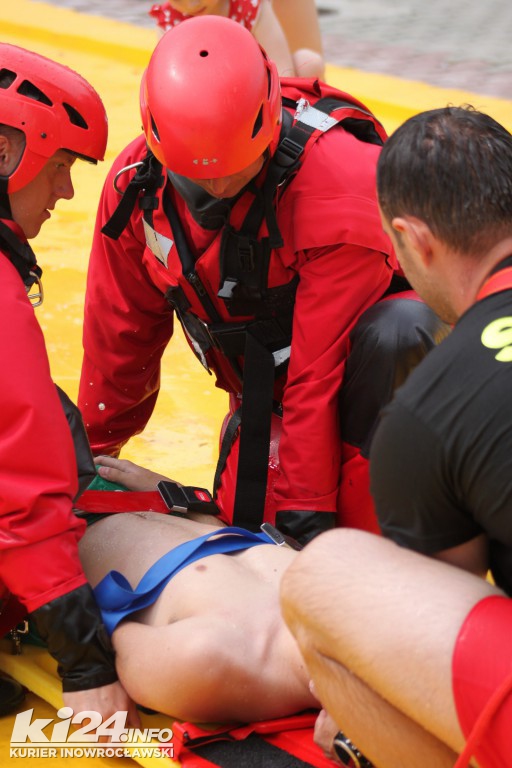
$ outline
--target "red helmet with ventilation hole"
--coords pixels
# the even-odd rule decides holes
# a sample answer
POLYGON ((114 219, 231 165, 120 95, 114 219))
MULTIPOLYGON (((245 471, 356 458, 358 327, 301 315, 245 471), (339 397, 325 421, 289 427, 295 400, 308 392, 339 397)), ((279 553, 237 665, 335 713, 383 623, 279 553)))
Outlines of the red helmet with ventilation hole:
POLYGON ((69 68, 38 54, 10 44, 0 43, 0 123, 20 130, 25 134, 26 144, 19 163, 7 180, 7 193, 13 193, 27 185, 58 150, 65 149, 93 163, 103 160, 107 142, 108 129, 106 112, 99 96, 92 86, 81 76, 69 68))
POLYGON ((190 178, 218 178, 238 173, 250 165, 278 140, 281 111, 280 85, 277 70, 250 32, 238 23, 223 17, 208 15, 189 18, 167 32, 156 46, 142 81, 140 95, 141 116, 148 145, 159 161, 171 171, 190 178))

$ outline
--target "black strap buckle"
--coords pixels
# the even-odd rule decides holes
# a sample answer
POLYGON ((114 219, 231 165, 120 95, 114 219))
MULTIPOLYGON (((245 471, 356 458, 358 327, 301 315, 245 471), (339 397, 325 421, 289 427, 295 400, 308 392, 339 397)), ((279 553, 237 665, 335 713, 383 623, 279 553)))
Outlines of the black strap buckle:
POLYGON ((159 492, 170 511, 180 516, 185 516, 189 512, 201 512, 208 514, 216 515, 220 512, 209 491, 203 488, 188 486, 183 486, 173 481, 160 481, 157 486, 159 492))
POLYGON ((288 168, 293 167, 298 161, 304 150, 303 146, 286 136, 279 144, 273 158, 280 166, 288 168))

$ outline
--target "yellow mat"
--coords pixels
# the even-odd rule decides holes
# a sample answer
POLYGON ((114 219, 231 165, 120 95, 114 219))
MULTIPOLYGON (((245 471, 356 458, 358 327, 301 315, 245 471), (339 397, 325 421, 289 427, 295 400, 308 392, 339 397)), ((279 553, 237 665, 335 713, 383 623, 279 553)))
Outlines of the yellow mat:
MULTIPOLYGON (((140 79, 156 39, 154 32, 29 0, 3 1, 0 5, 0 36, 3 41, 27 47, 71 66, 87 78, 101 94, 108 112, 110 129, 106 162, 97 169, 79 162, 74 170, 75 198, 70 202, 62 201, 34 245, 44 271, 45 302, 36 312, 45 333, 54 379, 75 399, 81 356, 82 311, 88 255, 97 201, 107 169, 118 152, 139 132, 138 93, 140 79)), ((144 434, 133 439, 122 455, 185 482, 211 488, 216 455, 219 426, 227 407, 227 396, 215 388, 178 333, 163 359, 162 389, 155 412, 144 434)), ((327 66, 327 78, 329 82, 355 95, 372 108, 390 132, 409 116, 421 110, 453 104, 469 103, 490 113, 512 131, 512 102, 461 91, 446 90, 384 76, 327 66)), ((28 646, 21 657, 11 656, 5 643, 0 649, 0 668, 9 672, 32 691, 19 711, 34 707, 34 717, 53 718, 62 701, 54 663, 44 651, 28 646)), ((9 747, 15 715, 0 719, 0 766, 10 762, 9 747)), ((136 765, 127 758, 88 758, 88 765, 112 767, 136 765)), ((27 763, 33 768, 54 765, 58 768, 76 758, 33 758, 27 763)), ((146 767, 178 765, 165 758, 140 758, 135 762, 146 767)), ((143 716, 144 727, 154 727, 154 716, 143 716)), ((158 723, 169 725, 169 719, 156 715, 158 723)))

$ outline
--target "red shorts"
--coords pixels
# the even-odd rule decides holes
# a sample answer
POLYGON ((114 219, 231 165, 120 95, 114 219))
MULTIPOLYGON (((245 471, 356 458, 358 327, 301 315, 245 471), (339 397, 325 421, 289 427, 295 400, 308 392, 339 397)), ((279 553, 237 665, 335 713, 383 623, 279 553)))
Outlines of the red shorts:
POLYGON ((500 596, 491 596, 477 603, 467 617, 459 633, 454 651, 452 667, 454 697, 459 721, 465 737, 469 738, 476 721, 493 695, 509 678, 509 686, 475 746, 473 753, 481 768, 512 768, 512 599, 500 596))

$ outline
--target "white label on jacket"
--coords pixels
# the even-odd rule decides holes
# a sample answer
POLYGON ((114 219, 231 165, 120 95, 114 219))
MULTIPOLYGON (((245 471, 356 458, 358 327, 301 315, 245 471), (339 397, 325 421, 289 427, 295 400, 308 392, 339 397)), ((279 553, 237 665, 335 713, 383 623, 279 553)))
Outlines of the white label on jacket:
POLYGON ((157 259, 168 269, 168 255, 174 243, 173 240, 157 232, 144 220, 143 221, 144 228, 146 239, 146 243, 157 259))

